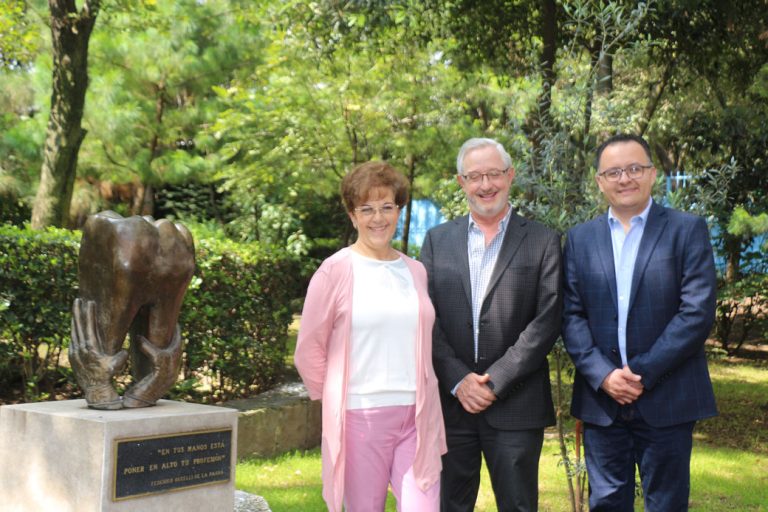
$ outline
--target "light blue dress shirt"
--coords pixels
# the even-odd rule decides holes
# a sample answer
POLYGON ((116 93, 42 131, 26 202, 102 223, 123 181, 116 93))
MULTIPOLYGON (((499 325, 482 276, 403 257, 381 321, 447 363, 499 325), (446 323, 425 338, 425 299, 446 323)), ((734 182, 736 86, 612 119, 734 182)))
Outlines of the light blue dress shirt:
MULTIPOLYGON (((467 246, 471 286, 471 293, 474 347, 474 363, 478 362, 479 341, 479 317, 488 284, 501 248, 512 211, 511 203, 508 203, 507 213, 499 223, 498 231, 489 245, 485 247, 485 236, 470 213, 468 225, 468 241, 467 246)), ((453 388, 451 392, 454 396, 461 380, 453 388)))
POLYGON ((507 213, 499 223, 498 231, 488 246, 485 245, 485 236, 470 214, 468 226, 468 256, 472 294, 472 309, 474 344, 474 359, 476 364, 478 359, 479 317, 488 284, 501 248, 511 213, 512 208, 510 203, 507 213))
POLYGON ((608 212, 608 220, 611 234, 617 290, 618 314, 618 341, 622 364, 627 366, 626 341, 626 330, 628 311, 632 280, 637 254, 649 213, 652 200, 649 200, 648 205, 640 214, 631 218, 629 231, 625 233, 621 222, 614 216, 611 207, 608 212))

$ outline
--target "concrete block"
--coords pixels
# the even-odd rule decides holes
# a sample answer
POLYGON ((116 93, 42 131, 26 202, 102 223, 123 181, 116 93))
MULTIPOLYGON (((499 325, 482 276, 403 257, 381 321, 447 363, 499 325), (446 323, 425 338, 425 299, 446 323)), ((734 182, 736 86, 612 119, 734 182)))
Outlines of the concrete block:
POLYGON ((238 410, 240 414, 238 425, 238 457, 254 456, 270 457, 296 449, 309 449, 319 446, 321 438, 321 402, 309 400, 305 389, 301 383, 291 383, 253 398, 230 401, 222 405, 238 410))
MULTIPOLYGON (((154 407, 113 411, 101 411, 88 408, 84 400, 62 401, 0 406, 0 507, 5 512, 128 512, 212 511, 231 512, 234 508, 234 491, 238 417, 237 412, 226 408, 162 400, 154 407), (180 483, 172 490, 115 500, 117 445, 129 439, 152 438, 161 443, 169 439, 184 439, 227 430, 232 433, 229 451, 229 479, 223 482, 203 483, 195 487, 183 487, 180 483)), ((206 473, 183 477, 188 483, 206 473)), ((195 465, 209 463, 201 459, 188 459, 195 465)))

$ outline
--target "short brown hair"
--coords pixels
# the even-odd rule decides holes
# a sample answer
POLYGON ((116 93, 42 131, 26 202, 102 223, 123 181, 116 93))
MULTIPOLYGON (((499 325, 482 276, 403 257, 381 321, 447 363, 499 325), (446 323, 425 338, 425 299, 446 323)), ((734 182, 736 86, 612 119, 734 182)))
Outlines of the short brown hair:
POLYGON ((399 207, 403 207, 407 201, 409 184, 405 176, 385 161, 369 161, 357 166, 347 173, 341 184, 341 194, 343 203, 348 212, 352 212, 355 208, 367 200, 373 188, 387 188, 393 191, 395 204, 399 207))

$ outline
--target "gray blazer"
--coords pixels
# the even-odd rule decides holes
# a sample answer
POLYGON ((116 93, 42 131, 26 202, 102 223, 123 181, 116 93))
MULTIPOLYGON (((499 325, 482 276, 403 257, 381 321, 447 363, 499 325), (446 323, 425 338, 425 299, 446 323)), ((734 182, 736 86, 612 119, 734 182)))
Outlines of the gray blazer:
POLYGON ((436 318, 433 336, 433 363, 440 385, 441 397, 446 425, 469 420, 469 415, 450 391, 469 373, 489 374, 497 400, 482 413, 492 427, 505 430, 540 428, 554 424, 554 412, 551 394, 547 356, 560 332, 562 303, 561 292, 561 248, 559 234, 536 222, 525 219, 512 212, 500 253, 488 285, 480 315, 478 361, 474 362, 474 349, 470 275, 467 248, 468 217, 464 216, 431 229, 427 234, 421 252, 421 260, 427 269, 429 290, 436 312, 436 318))

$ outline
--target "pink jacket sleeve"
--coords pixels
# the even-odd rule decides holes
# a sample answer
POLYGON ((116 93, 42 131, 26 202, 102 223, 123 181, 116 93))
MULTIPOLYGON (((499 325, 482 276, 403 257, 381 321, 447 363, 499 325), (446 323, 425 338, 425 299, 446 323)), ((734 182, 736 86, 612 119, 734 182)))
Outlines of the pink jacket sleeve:
POLYGON ((299 332, 294 357, 294 363, 308 391, 310 398, 314 400, 321 400, 327 367, 327 349, 333 327, 336 307, 331 291, 333 287, 329 280, 327 270, 321 267, 313 276, 310 282, 304 304, 299 332))

